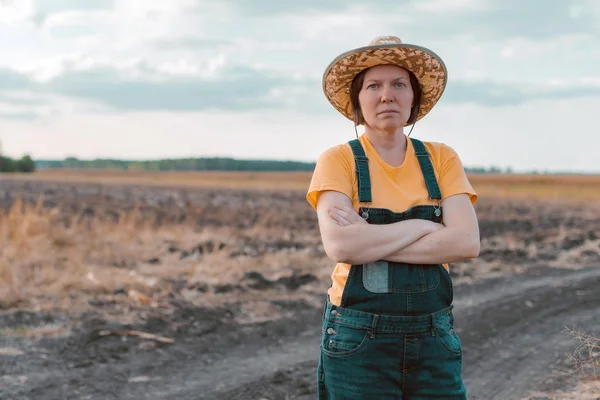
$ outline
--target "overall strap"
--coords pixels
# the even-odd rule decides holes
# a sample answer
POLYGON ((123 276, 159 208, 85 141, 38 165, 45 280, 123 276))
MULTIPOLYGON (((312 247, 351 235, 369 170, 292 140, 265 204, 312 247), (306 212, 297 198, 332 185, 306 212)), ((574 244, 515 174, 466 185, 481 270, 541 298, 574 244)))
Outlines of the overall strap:
POLYGON ((442 200, 441 194, 436 177, 435 176, 434 169, 430 159, 430 155, 427 151, 424 145, 420 140, 411 137, 411 140, 415 149, 415 154, 419 162, 425 181, 429 193, 430 199, 442 200))
POLYGON ((372 202, 371 185, 368 163, 368 159, 361 144, 357 138, 348 142, 353 152, 355 160, 358 185, 358 190, 359 202, 372 202))

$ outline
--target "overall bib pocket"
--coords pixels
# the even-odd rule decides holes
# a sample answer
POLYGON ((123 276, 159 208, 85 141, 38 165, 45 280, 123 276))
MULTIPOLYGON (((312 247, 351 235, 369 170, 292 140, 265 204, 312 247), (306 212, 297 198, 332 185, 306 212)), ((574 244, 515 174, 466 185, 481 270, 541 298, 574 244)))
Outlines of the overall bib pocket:
POLYGON ((437 289, 440 283, 440 269, 435 265, 422 265, 398 263, 382 260, 363 265, 363 285, 366 290, 373 293, 388 293, 411 294, 428 292, 437 289))

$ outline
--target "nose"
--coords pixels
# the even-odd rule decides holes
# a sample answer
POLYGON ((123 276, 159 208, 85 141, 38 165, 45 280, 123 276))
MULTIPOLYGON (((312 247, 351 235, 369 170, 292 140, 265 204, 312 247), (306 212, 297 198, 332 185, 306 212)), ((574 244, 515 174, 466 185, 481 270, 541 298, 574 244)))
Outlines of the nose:
POLYGON ((389 88, 385 87, 384 87, 381 93, 381 102, 384 103, 392 102, 393 101, 393 97, 389 88))

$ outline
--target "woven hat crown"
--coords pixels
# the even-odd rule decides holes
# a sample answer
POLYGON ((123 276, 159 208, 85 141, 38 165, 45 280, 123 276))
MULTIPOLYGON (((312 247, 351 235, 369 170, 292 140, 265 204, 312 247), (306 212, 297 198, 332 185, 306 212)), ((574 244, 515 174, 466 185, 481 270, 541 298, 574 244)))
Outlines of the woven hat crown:
POLYGON ((369 42, 369 46, 388 44, 402 44, 402 43, 401 39, 395 36, 380 36, 375 38, 369 42))

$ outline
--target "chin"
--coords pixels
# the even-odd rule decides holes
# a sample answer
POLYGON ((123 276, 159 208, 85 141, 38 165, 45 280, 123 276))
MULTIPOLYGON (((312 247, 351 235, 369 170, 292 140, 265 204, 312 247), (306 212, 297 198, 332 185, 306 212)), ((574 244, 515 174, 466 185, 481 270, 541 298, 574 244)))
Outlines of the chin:
POLYGON ((384 116, 383 118, 379 118, 375 121, 377 125, 384 126, 394 125, 403 126, 406 121, 403 117, 403 116, 397 114, 392 117, 390 116, 384 116))
POLYGON ((387 123, 383 123, 376 125, 380 130, 391 131, 398 131, 396 130, 401 129, 404 127, 404 123, 403 123, 399 121, 390 121, 387 123))

